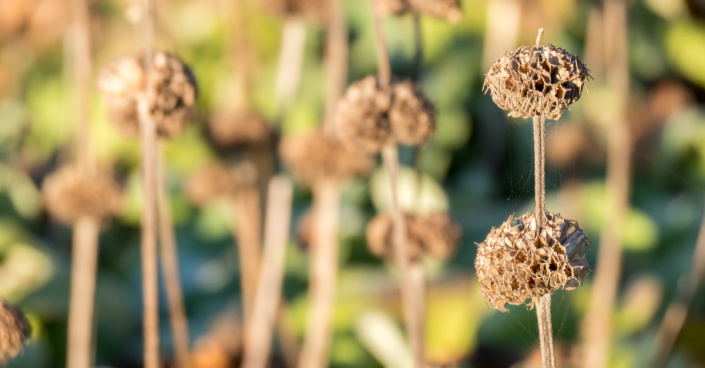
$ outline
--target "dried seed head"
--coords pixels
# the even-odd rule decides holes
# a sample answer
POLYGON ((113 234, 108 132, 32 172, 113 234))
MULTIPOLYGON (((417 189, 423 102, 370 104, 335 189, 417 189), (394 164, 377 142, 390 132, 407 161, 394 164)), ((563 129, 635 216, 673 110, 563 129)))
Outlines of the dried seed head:
POLYGON ((216 113, 210 120, 206 127, 206 136, 214 150, 220 154, 238 153, 247 150, 266 149, 272 146, 275 137, 272 128, 261 116, 247 110, 216 113))
POLYGON ((261 5, 272 12, 284 16, 301 16, 316 20, 325 20, 329 13, 329 0, 260 0, 261 5))
POLYGON ((411 12, 423 14, 445 19, 453 23, 459 22, 462 18, 462 13, 459 0, 383 0, 375 2, 379 12, 384 15, 388 15, 392 14, 399 15, 405 13, 411 12))
POLYGON ((3 366, 18 355, 24 349, 24 342, 31 334, 31 327, 22 312, 17 309, 5 301, 0 300, 0 366, 3 366))
POLYGON ((416 145, 423 144, 431 138, 435 128, 435 109, 417 85, 410 81, 405 81, 394 84, 393 89, 393 99, 389 115, 389 119, 393 133, 398 142, 408 145, 416 145))
POLYGON ((240 188, 251 187, 257 184, 258 176, 257 169, 251 162, 245 161, 235 167, 231 167, 221 164, 213 164, 202 169, 192 174, 187 183, 186 188, 187 197, 194 203, 200 205, 221 197, 227 197, 235 195, 240 188))
POLYGON ((485 93, 489 90, 496 105, 502 109, 510 111, 508 116, 529 118, 535 116, 543 116, 547 118, 556 120, 560 118, 563 110, 580 98, 586 79, 590 76, 588 70, 578 57, 552 45, 542 46, 537 45, 533 46, 524 46, 513 52, 509 52, 494 62, 486 76, 483 87, 485 93))
POLYGON ((353 177, 366 174, 374 168, 375 163, 373 159, 366 154, 349 151, 335 138, 320 132, 315 132, 298 136, 283 138, 280 147, 280 152, 283 159, 296 177, 304 184, 311 185, 321 180, 345 181, 353 177))
POLYGON ((475 266, 484 298, 493 306, 502 312, 506 312, 505 304, 521 305, 529 298, 537 298, 560 288, 571 290, 579 285, 589 270, 585 254, 589 241, 575 221, 566 220, 558 215, 546 211, 547 223, 539 232, 534 215, 526 213, 515 221, 512 215, 498 228, 493 228, 484 242, 479 243, 475 266))
MULTIPOLYGON (((150 81, 147 85, 152 87, 146 94, 150 107, 150 113, 155 122, 158 134, 162 137, 171 137, 181 133, 190 119, 195 103, 197 90, 195 78, 190 69, 177 57, 163 52, 153 54, 152 67, 150 74, 150 81)), ((137 109, 137 101, 145 84, 145 72, 142 63, 142 57, 138 55, 126 55, 117 58, 107 64, 100 72, 98 78, 98 88, 103 95, 110 109, 110 120, 116 124, 120 130, 127 135, 136 136, 139 132, 139 123, 137 109)))
POLYGON ((388 112, 391 105, 391 91, 385 91, 379 88, 376 77, 369 76, 349 86, 339 105, 336 116, 336 120, 341 139, 344 144, 354 150, 368 152, 375 152, 385 145, 392 142, 392 134, 388 117, 388 112))
POLYGON ((86 216, 103 220, 120 212, 122 205, 122 194, 120 189, 110 176, 104 173, 83 173, 78 168, 71 166, 64 166, 46 178, 42 186, 42 195, 48 212, 59 221, 66 224, 72 224, 81 217, 86 216))
POLYGON ((309 249, 313 245, 314 225, 314 221, 315 215, 313 210, 309 210, 300 218, 297 224, 296 229, 296 239, 299 246, 303 249, 309 249))
MULTIPOLYGON (((440 259, 446 259, 452 254, 462 235, 462 227, 445 213, 432 213, 425 215, 404 214, 407 236, 407 249, 409 260, 418 261, 424 257, 428 257, 440 259)), ((367 228, 367 241, 369 249, 374 255, 388 259, 393 259, 395 254, 393 228, 393 220, 390 214, 380 214, 371 221, 367 228)))

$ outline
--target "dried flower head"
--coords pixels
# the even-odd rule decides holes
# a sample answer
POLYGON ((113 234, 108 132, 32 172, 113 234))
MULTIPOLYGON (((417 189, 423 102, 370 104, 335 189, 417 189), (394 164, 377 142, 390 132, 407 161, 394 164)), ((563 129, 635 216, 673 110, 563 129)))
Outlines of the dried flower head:
MULTIPOLYGON (((417 261, 424 257, 428 257, 440 259, 446 259, 452 254, 462 235, 462 227, 445 213, 430 213, 426 215, 404 214, 407 237, 407 249, 409 260, 417 261)), ((366 236, 369 249, 374 255, 388 259, 393 259, 395 254, 393 239, 393 220, 391 214, 379 214, 368 224, 366 236)))
POLYGON ((578 57, 552 45, 540 46, 537 39, 537 45, 522 47, 513 52, 508 52, 500 58, 494 62, 486 76, 483 87, 486 94, 489 89, 494 103, 502 109, 510 111, 508 116, 529 118, 535 116, 543 116, 549 119, 559 120, 563 110, 580 98, 587 78, 590 76, 588 70, 578 57))
POLYGON ((256 185, 258 178, 257 168, 250 161, 244 161, 235 167, 231 167, 221 164, 214 164, 207 166, 191 175, 186 185, 186 190, 187 196, 194 204, 204 204, 217 198, 233 196, 242 188, 249 187, 256 185))
POLYGON ((85 173, 73 166, 64 166, 46 178, 42 186, 42 195, 48 212, 59 221, 66 224, 72 224, 81 217, 91 217, 103 220, 120 212, 122 205, 122 194, 120 189, 110 176, 104 173, 85 173))
POLYGON ((304 184, 311 185, 321 180, 345 181, 353 177, 366 174, 374 168, 375 163, 373 159, 366 154, 347 150, 339 140, 321 132, 315 132, 297 136, 284 138, 280 146, 280 152, 283 159, 296 177, 304 184))
POLYGON ((154 120, 159 136, 168 138, 177 135, 182 132, 191 117, 195 103, 197 91, 195 77, 189 68, 176 56, 162 52, 153 54, 152 67, 149 74, 149 84, 145 79, 145 69, 142 62, 143 57, 136 55, 125 55, 117 58, 108 63, 100 72, 98 78, 98 88, 103 95, 110 109, 110 120, 116 124, 121 131, 128 135, 135 136, 139 133, 139 124, 137 108, 138 99, 143 93, 143 88, 146 84, 151 88, 145 95, 149 103, 151 116, 154 120))
POLYGON ((17 309, 5 301, 0 300, 0 366, 3 366, 18 355, 24 349, 24 342, 31 334, 31 327, 22 312, 17 309))
POLYGON ((313 245, 314 227, 315 226, 314 222, 315 214, 313 210, 309 210, 301 216, 296 226, 296 239, 299 246, 304 249, 309 249, 313 245))
POLYGON ((270 125, 260 116, 248 110, 238 110, 236 111, 221 112, 213 115, 206 127, 206 136, 214 150, 220 154, 225 154, 241 152, 245 150, 259 149, 261 148, 266 149, 270 147, 275 139, 274 133, 270 125))
POLYGON ((546 212, 547 223, 539 231, 535 217, 529 213, 523 215, 515 221, 512 215, 500 227, 492 229, 484 242, 479 243, 475 266, 484 298, 493 306, 502 312, 506 312, 505 304, 521 305, 529 298, 537 298, 560 288, 571 290, 579 285, 589 270, 585 254, 589 241, 575 221, 566 220, 558 215, 546 212))
POLYGON ((410 81, 403 81, 393 85, 393 99, 389 115, 389 119, 393 133, 398 142, 408 145, 417 145, 422 144, 430 139, 435 129, 435 108, 422 92, 417 84, 410 81))
POLYGON ((284 16, 302 16, 316 20, 325 20, 329 12, 329 0, 260 0, 261 5, 272 12, 284 16))
POLYGON ((385 15, 393 14, 397 15, 410 12, 425 14, 439 18, 445 19, 453 23, 459 22, 462 18, 462 13, 459 0, 384 0, 376 2, 379 12, 385 15))

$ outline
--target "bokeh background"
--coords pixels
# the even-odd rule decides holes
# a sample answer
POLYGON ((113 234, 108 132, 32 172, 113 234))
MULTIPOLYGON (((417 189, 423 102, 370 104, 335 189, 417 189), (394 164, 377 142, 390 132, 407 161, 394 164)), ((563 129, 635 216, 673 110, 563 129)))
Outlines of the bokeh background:
MULTIPOLYGON (((607 78, 603 45, 611 37, 602 30, 603 3, 583 0, 463 0, 463 20, 457 24, 421 16, 423 55, 420 83, 439 111, 437 132, 421 153, 419 168, 424 177, 420 202, 416 200, 412 150, 402 147, 402 205, 448 210, 464 227, 463 242, 449 261, 428 263, 427 349, 430 360, 470 367, 532 366, 538 362, 536 314, 524 306, 510 307, 510 313, 499 313, 483 301, 474 271, 475 245, 512 213, 525 213, 533 209, 533 163, 531 125, 527 120, 507 118, 482 91, 484 75, 493 59, 521 45, 533 44, 539 27, 545 28, 545 41, 579 55, 594 75, 583 96, 559 121, 548 122, 547 209, 577 220, 592 240, 591 266, 600 250, 599 238, 610 208, 605 181, 609 127, 620 120, 617 104, 624 103, 632 143, 625 148, 632 161, 629 206, 622 228, 623 267, 613 319, 611 367, 647 367, 664 313, 691 268, 705 197, 705 4, 698 0, 627 0, 628 95, 619 92, 607 78)), ((74 157, 77 112, 71 65, 69 0, 1 0, 0 5, 0 296, 25 310, 35 331, 25 351, 10 367, 64 367, 69 287, 71 230, 47 217, 39 190, 46 175, 74 157)), ((158 1, 157 45, 181 56, 192 68, 199 82, 198 116, 184 134, 166 143, 165 156, 192 342, 198 355, 238 352, 240 288, 238 259, 229 228, 232 214, 218 201, 199 207, 190 204, 183 190, 190 173, 216 159, 203 138, 200 126, 213 112, 228 106, 233 98, 232 25, 226 0, 158 1)), ((127 196, 125 212, 104 228, 101 238, 94 336, 97 366, 140 367, 142 343, 139 244, 140 225, 139 144, 123 136, 108 122, 105 104, 93 93, 92 136, 101 165, 112 167, 127 196)), ((387 201, 387 188, 380 168, 370 178, 353 180, 343 188, 340 265, 331 357, 331 367, 382 367, 373 347, 399 337, 402 321, 394 268, 367 252, 364 226, 387 201)), ((281 128, 283 136, 313 129, 323 120, 325 33, 321 22, 305 20, 306 34, 300 89, 283 112, 274 97, 282 31, 286 20, 259 8, 255 1, 245 1, 246 36, 252 48, 253 107, 281 128)), ((291 242, 287 250, 281 330, 287 333, 274 344, 277 361, 286 362, 287 344, 296 346, 304 334, 308 275, 307 253, 294 236, 298 221, 311 205, 311 191, 297 185, 294 201, 291 242)), ((139 50, 142 44, 139 1, 99 0, 91 2, 94 71, 119 54, 139 50)), ((592 273, 576 291, 558 291, 553 298, 553 327, 558 350, 570 365, 591 294, 592 273)), ((376 72, 373 31, 368 0, 344 0, 345 19, 350 31, 349 83, 376 72)), ((697 292, 668 365, 674 367, 705 367, 705 293, 697 292)), ((395 77, 412 74, 414 56, 413 17, 387 18, 383 23, 395 77)), ((170 356, 171 342, 162 294, 162 334, 164 354, 170 356)))

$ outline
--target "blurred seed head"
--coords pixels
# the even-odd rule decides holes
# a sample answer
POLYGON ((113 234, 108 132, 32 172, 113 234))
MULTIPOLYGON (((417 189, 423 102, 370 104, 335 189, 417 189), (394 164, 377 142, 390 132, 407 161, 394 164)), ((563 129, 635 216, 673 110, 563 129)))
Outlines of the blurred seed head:
POLYGON ((539 230, 534 216, 530 213, 525 214, 514 221, 513 215, 498 228, 493 228, 484 242, 477 244, 478 248, 475 265, 483 296, 491 305, 502 312, 506 312, 505 304, 521 305, 529 298, 537 298, 560 288, 570 290, 578 287, 589 270, 584 251, 589 248, 589 241, 575 221, 566 220, 558 215, 546 212, 547 221, 545 226, 539 230))
POLYGON ((329 0, 259 0, 262 7, 274 13, 284 16, 301 16, 316 20, 326 20, 329 13, 329 0))
POLYGON ((91 217, 104 220, 119 213, 122 207, 123 199, 122 193, 119 187, 110 176, 103 172, 85 173, 73 166, 68 165, 62 167, 46 178, 42 186, 42 196, 46 207, 50 215, 64 224, 71 225, 81 217, 91 217))
POLYGON ((152 87, 146 94, 150 107, 150 113, 155 122, 158 135, 167 138, 180 134, 190 120, 196 100, 197 90, 195 77, 189 68, 176 56, 162 52, 158 52, 153 55, 152 66, 149 84, 145 78, 145 72, 142 60, 143 56, 133 54, 121 56, 113 60, 103 67, 99 73, 97 84, 110 110, 110 119, 124 133, 131 136, 137 136, 139 132, 139 123, 137 109, 137 102, 145 85, 152 87))
POLYGON ((407 145, 419 145, 428 141, 433 135, 435 128, 435 120, 436 112, 434 107, 420 89, 418 85, 410 81, 403 81, 393 85, 393 99, 389 115, 392 130, 397 141, 407 145))
POLYGON ((552 45, 542 46, 523 46, 513 52, 508 52, 494 62, 486 76, 483 87, 485 94, 489 90, 496 105, 502 109, 509 111, 509 117, 525 117, 541 116, 555 120, 560 119, 563 110, 580 98, 583 90, 586 79, 590 76, 588 70, 578 57, 552 45))
POLYGON ((232 111, 220 112, 213 115, 206 126, 205 130, 207 139, 216 152, 222 155, 226 155, 232 153, 239 153, 248 150, 269 149, 274 142, 276 137, 271 127, 261 116, 248 110, 238 110, 232 111))
MULTIPOLYGON (((435 212, 424 215, 408 214, 404 215, 407 237, 407 251, 410 261, 419 261, 425 257, 440 259, 446 259, 451 255, 462 237, 462 227, 445 213, 435 212)), ((372 254, 390 260, 395 258, 393 220, 391 214, 385 213, 376 216, 368 225, 366 234, 368 246, 372 254)))
POLYGON ((191 175, 186 184, 186 192, 187 196, 193 204, 201 205, 214 200, 218 198, 234 196, 241 188, 256 186, 258 178, 258 171, 254 164, 248 161, 244 161, 234 167, 230 167, 219 163, 209 165, 191 175))
POLYGON ((331 180, 341 182, 370 172, 375 167, 375 161, 367 154, 348 150, 341 144, 339 140, 321 132, 315 132, 297 136, 287 137, 282 140, 280 147, 281 156, 296 178, 306 185, 311 185, 322 180, 331 180))
POLYGON ((384 0, 375 2, 381 14, 386 15, 399 15, 410 12, 429 15, 435 17, 445 19, 453 23, 459 22, 462 18, 462 13, 459 0, 384 0))
POLYGON ((555 128, 550 130, 546 139, 546 156, 548 163, 554 167, 561 169, 574 168, 584 166, 594 165, 604 160, 604 150, 596 134, 590 126, 573 122, 569 122, 565 124, 559 124, 555 128))
POLYGON ((31 334, 31 327, 22 312, 3 300, 0 300, 0 366, 3 366, 22 352, 24 346, 24 342, 31 334))

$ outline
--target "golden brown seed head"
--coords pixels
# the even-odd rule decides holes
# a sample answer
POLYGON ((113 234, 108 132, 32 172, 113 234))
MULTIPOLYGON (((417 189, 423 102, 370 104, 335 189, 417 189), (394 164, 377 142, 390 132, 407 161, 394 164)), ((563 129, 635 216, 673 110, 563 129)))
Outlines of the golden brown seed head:
POLYGON ((4 301, 0 300, 0 366, 3 366, 18 355, 24 349, 24 342, 31 334, 31 327, 22 312, 4 301))
POLYGON ((377 79, 371 75, 349 86, 339 105, 336 115, 336 120, 342 143, 354 150, 372 153, 378 151, 385 145, 393 142, 393 139, 388 114, 391 103, 391 93, 378 87, 377 79))
POLYGON ((245 161, 235 167, 231 167, 221 164, 212 164, 207 166, 191 175, 186 185, 186 193, 188 198, 195 204, 200 205, 219 198, 234 196, 240 189, 256 185, 258 177, 257 168, 250 162, 245 161))
POLYGON ((369 173, 374 167, 375 163, 371 156, 364 153, 354 152, 347 149, 341 144, 339 140, 321 132, 315 132, 297 136, 284 138, 280 146, 280 152, 283 159, 294 175, 303 183, 310 186, 321 180, 331 180, 340 182, 369 173))
POLYGON ((459 0, 384 0, 375 2, 381 14, 388 15, 393 14, 398 15, 410 12, 428 15, 445 19, 453 23, 459 22, 462 18, 462 13, 459 0))
POLYGON ((103 220, 120 212, 122 205, 122 194, 120 189, 110 176, 104 173, 83 173, 78 168, 71 166, 64 166, 46 178, 42 186, 42 196, 48 212, 59 221, 68 225, 72 224, 81 217, 91 217, 103 220))
POLYGON ((549 119, 559 120, 563 110, 580 98, 586 81, 589 76, 589 71, 577 56, 572 55, 565 50, 552 45, 542 46, 523 46, 513 52, 506 53, 493 64, 486 76, 483 87, 485 94, 489 90, 496 105, 502 109, 509 111, 509 116, 527 118, 537 116, 543 116, 549 119))
POLYGON ((137 101, 145 85, 152 87, 146 94, 150 107, 150 115, 154 119, 159 136, 168 138, 180 134, 190 120, 196 100, 197 90, 195 78, 190 69, 177 57, 163 52, 153 54, 152 67, 150 74, 150 83, 146 83, 145 72, 142 63, 142 55, 124 55, 113 60, 99 71, 97 84, 110 110, 110 119, 124 133, 131 136, 136 136, 139 132, 139 123, 137 109, 137 101))
POLYGON ((213 115, 206 127, 206 137, 215 151, 221 154, 237 153, 247 150, 266 149, 271 147, 275 138, 274 133, 270 125, 259 115, 247 110, 221 112, 213 115))
MULTIPOLYGON (((405 214, 404 216, 407 235, 407 248, 408 256, 411 261, 418 261, 425 257, 440 259, 446 259, 452 254, 462 235, 462 227, 445 213, 430 213, 425 215, 405 214)), ((387 259, 394 259, 395 254, 393 228, 393 220, 390 214, 377 215, 368 225, 366 234, 368 246, 372 254, 387 259)))
POLYGON ((589 270, 585 254, 589 241, 575 221, 566 220, 558 215, 546 212, 547 222, 539 233, 534 215, 526 213, 515 221, 512 215, 499 228, 493 228, 484 242, 477 244, 478 248, 475 265, 483 296, 492 306, 503 312, 507 311, 505 304, 521 305, 529 298, 537 298, 560 288, 571 290, 579 285, 589 270))
POLYGON ((389 119, 394 136, 400 143, 413 146, 422 144, 428 141, 433 135, 435 128, 435 118, 436 112, 434 107, 422 92, 419 86, 410 81, 403 81, 393 85, 393 99, 389 115, 389 119))

